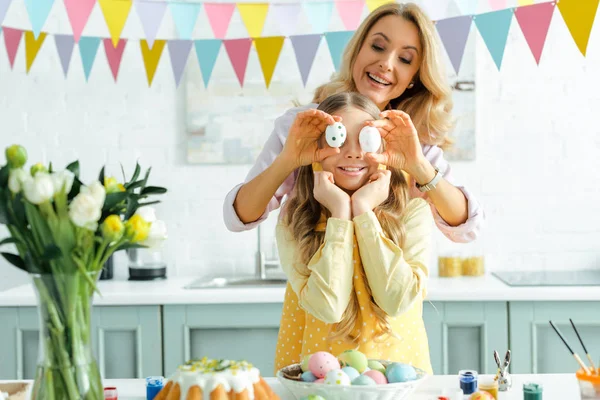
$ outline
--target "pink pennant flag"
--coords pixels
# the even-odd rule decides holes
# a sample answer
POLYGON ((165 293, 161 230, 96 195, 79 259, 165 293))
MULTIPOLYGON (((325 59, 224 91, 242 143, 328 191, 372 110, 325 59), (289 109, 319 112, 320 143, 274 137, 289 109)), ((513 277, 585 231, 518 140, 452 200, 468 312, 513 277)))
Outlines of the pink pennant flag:
POLYGON ((252 38, 243 38, 239 39, 224 40, 223 42, 239 82, 241 86, 243 86, 247 64, 248 62, 249 52, 252 46, 252 38))
POLYGON ((88 21, 90 15, 97 0, 64 0, 64 4, 71 24, 75 43, 78 43, 82 33, 88 21))
POLYGON ((13 68, 16 55, 22 36, 23 32, 22 30, 5 27, 3 27, 3 33, 5 44, 6 49, 11 67, 11 69, 13 68))
POLYGON ((347 31, 348 30, 355 30, 359 25, 364 7, 365 3, 363 0, 337 0, 335 3, 338 12, 347 31))
POLYGON ((507 8, 507 0, 489 0, 490 8, 491 6, 492 11, 494 11, 507 8))
POLYGON ((204 7, 212 29, 216 39, 224 39, 226 35, 231 18, 236 6, 236 3, 204 3, 204 7))
POLYGON ((111 38, 104 38, 103 42, 108 63, 115 81, 116 82, 123 53, 126 45, 127 39, 120 39, 116 48, 114 46, 111 38))
POLYGON ((546 2, 537 4, 519 7, 515 11, 515 16, 520 26, 526 40, 538 65, 540 61, 541 56, 554 10, 554 4, 549 2, 546 2))

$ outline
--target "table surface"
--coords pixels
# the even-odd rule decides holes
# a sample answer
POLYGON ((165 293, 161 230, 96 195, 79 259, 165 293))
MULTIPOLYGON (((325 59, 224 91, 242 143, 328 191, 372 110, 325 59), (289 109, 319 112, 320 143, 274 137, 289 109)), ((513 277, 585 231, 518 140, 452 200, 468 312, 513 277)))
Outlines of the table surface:
MULTIPOLYGON (((531 382, 543 385, 543 400, 577 400, 581 399, 578 382, 574 374, 547 374, 525 375, 512 375, 513 386, 509 391, 499 393, 498 400, 523 400, 522 384, 531 382)), ((417 390, 410 398, 410 400, 437 400, 437 396, 442 395, 444 388, 458 388, 458 378, 454 375, 436 375, 427 377, 417 390)), ((105 387, 117 387, 119 400, 146 400, 145 393, 145 381, 141 379, 107 379, 103 381, 105 387)), ((278 382, 276 378, 266 377, 266 381, 281 398, 281 400, 296 400, 292 394, 278 382)), ((492 378, 492 375, 481 375, 481 379, 492 378)), ((0 381, 2 383, 7 381, 0 381)))

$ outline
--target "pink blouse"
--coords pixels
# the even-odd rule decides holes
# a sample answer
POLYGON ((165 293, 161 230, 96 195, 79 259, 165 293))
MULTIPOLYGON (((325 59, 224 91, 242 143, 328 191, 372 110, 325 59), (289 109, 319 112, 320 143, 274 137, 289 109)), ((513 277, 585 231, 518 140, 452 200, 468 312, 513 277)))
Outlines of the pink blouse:
MULTIPOLYGON (((276 192, 266 207, 265 211, 259 219, 253 222, 245 224, 239 218, 233 206, 239 189, 247 182, 253 179, 267 168, 275 159, 282 150, 290 128, 295 118, 296 114, 310 108, 316 108, 317 104, 312 103, 307 105, 290 109, 275 120, 274 129, 264 146, 256 162, 247 175, 245 181, 235 186, 226 196, 223 207, 224 221, 226 226, 230 231, 239 232, 252 229, 266 219, 270 212, 280 207, 284 196, 291 192, 295 182, 297 172, 290 174, 276 192)), ((436 225, 444 235, 454 242, 465 243, 472 241, 477 238, 482 227, 485 217, 484 211, 475 197, 465 188, 461 186, 457 186, 466 196, 468 203, 468 219, 463 224, 456 226, 450 226, 441 217, 433 204, 429 201, 436 225)), ((444 159, 442 150, 437 146, 423 145, 423 152, 425 156, 442 174, 447 181, 453 184, 450 164, 444 159)), ((420 197, 427 199, 426 193, 420 192, 413 183, 410 187, 411 197, 420 197)))

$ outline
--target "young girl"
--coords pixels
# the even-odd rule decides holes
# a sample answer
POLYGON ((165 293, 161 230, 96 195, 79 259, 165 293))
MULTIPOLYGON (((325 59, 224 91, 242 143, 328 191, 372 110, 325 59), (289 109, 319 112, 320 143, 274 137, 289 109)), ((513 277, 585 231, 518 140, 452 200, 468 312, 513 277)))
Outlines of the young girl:
MULTIPOLYGON (((275 370, 302 361, 303 356, 322 350, 337 355, 348 349, 358 349, 369 358, 390 360, 407 363, 431 373, 428 341, 422 317, 422 303, 425 296, 433 221, 432 213, 426 201, 421 198, 410 199, 407 182, 401 171, 377 164, 363 152, 359 143, 359 132, 369 121, 379 119, 380 110, 366 96, 351 92, 332 95, 319 104, 320 110, 341 120, 347 131, 347 137, 339 152, 317 163, 300 168, 295 188, 282 210, 276 233, 281 264, 288 281, 276 351, 275 370)), ((324 148, 328 146, 321 135, 319 147, 324 148)))

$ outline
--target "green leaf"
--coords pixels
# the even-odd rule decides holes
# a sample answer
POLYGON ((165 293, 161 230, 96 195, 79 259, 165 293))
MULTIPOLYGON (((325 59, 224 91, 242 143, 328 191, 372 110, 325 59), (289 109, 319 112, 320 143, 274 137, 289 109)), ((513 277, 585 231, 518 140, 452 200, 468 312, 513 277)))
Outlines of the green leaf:
POLYGON ((129 194, 126 192, 116 192, 114 193, 110 193, 106 195, 105 201, 103 209, 105 210, 109 210, 116 206, 127 198, 129 194))
POLYGON ((0 169, 0 187, 3 187, 1 188, 7 187, 8 183, 9 175, 9 169, 8 165, 6 165, 1 168, 0 169))
POLYGON ((17 239, 12 237, 8 237, 0 241, 0 246, 7 244, 16 243, 18 243, 18 241, 17 239))
POLYGON ((24 261, 20 256, 10 253, 9 253, 4 252, 0 253, 6 260, 18 268, 24 271, 29 272, 26 265, 24 261))
POLYGON ((49 162, 48 171, 48 173, 52 174, 54 172, 53 170, 53 166, 52 162, 49 162))
POLYGON ((136 181, 139 176, 141 170, 140 166, 138 162, 136 162, 136 166, 132 177, 131 180, 132 181, 136 181))
POLYGON ((68 195, 68 199, 69 201, 79 194, 81 187, 83 184, 79 179, 77 176, 75 176, 71 190, 68 195))
POLYGON ((41 257, 42 261, 50 261, 61 257, 62 253, 59 247, 54 244, 49 244, 51 245, 47 245, 41 257))
POLYGON ((159 194, 163 194, 167 192, 167 189, 162 187, 152 186, 147 186, 141 191, 141 195, 159 194))
POLYGON ((100 172, 98 180, 99 180, 102 185, 104 185, 105 175, 105 166, 103 166, 100 172))
POLYGON ((142 186, 144 182, 143 180, 140 180, 136 181, 132 181, 124 185, 124 186, 128 191, 142 186))
POLYGON ((23 192, 19 192, 14 198, 12 202, 12 206, 14 214, 16 221, 13 221, 20 229, 25 230, 27 226, 27 222, 25 210, 24 197, 23 192))
POLYGON ((145 176, 143 180, 143 184, 142 187, 143 189, 146 185, 150 175, 151 169, 151 167, 150 166, 146 172, 145 176))
POLYGON ((150 205, 162 203, 161 202, 160 200, 154 200, 156 201, 142 202, 138 203, 138 207, 148 206, 150 205))
POLYGON ((79 177, 80 171, 80 167, 79 162, 78 160, 69 164, 66 168, 66 169, 70 171, 77 177, 79 177))
POLYGON ((126 221, 127 220, 132 217, 135 213, 139 205, 137 199, 134 197, 130 197, 127 205, 127 209, 124 217, 126 221))
POLYGON ((8 190, 1 187, 0 188, 0 224, 2 224, 7 225, 9 221, 8 220, 8 206, 7 202, 10 201, 7 197, 8 190))

